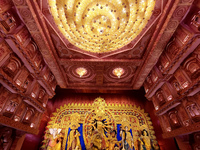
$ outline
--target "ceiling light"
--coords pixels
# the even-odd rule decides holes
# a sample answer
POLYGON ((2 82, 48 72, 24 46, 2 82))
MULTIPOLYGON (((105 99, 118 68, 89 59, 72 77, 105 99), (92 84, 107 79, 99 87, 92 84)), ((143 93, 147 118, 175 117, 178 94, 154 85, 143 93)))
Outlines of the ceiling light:
POLYGON ((122 77, 120 76, 124 74, 124 69, 119 67, 120 68, 116 68, 113 70, 113 74, 119 78, 122 77))
POLYGON ((85 68, 81 67, 80 67, 76 69, 76 73, 81 77, 85 75, 87 72, 87 70, 85 68))

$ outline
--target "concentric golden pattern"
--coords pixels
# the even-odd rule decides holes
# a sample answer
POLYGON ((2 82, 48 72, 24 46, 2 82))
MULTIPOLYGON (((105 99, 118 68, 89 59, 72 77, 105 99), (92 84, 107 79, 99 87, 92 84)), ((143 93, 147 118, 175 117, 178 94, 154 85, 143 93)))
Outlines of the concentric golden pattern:
POLYGON ((108 52, 118 49, 126 45, 134 39, 140 33, 147 23, 151 16, 155 5, 155 0, 49 0, 50 11, 54 18, 54 20, 62 34, 67 38, 69 42, 83 50, 91 52, 99 53, 108 52))

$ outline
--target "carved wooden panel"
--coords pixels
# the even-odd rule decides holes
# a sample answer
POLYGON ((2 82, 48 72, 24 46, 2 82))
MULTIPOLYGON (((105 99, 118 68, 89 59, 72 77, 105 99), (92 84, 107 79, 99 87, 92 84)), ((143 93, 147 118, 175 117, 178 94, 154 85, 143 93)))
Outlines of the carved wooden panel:
POLYGON ((10 53, 11 53, 11 51, 8 45, 4 40, 0 40, 0 67, 4 62, 4 61, 8 58, 10 53))
POLYGON ((171 86, 167 81, 162 87, 162 89, 166 99, 166 101, 171 101, 175 99, 176 98, 176 94, 175 93, 177 92, 174 92, 171 86))
POLYGON ((159 102, 156 97, 156 96, 155 94, 152 98, 152 100, 155 110, 158 110, 160 106, 159 102))
POLYGON ((146 83, 146 79, 144 83, 145 84, 143 84, 145 92, 148 93, 150 89, 150 88, 147 82, 146 83))
POLYGON ((190 16, 191 18, 190 26, 194 31, 199 32, 200 32, 200 12, 197 7, 193 6, 193 7, 195 10, 195 12, 190 16))
POLYGON ((35 112, 34 108, 33 108, 29 106, 27 106, 26 109, 25 116, 24 114, 23 121, 22 122, 26 124, 31 125, 31 123, 33 119, 35 112))
POLYGON ((183 64, 183 66, 188 76, 192 79, 198 78, 200 74, 200 61, 197 55, 193 54, 195 55, 192 55, 185 60, 183 64))
MULTIPOLYGON (((173 60, 177 54, 181 49, 179 46, 179 45, 175 37, 172 37, 166 48, 165 52, 166 54, 170 59, 171 60, 173 60)), ((166 64, 165 65, 166 67, 166 64)))
POLYGON ((192 124, 191 119, 188 114, 186 110, 184 105, 182 104, 177 107, 178 112, 178 116, 179 116, 181 121, 183 125, 184 126, 188 126, 192 124))
POLYGON ((169 58, 168 57, 165 53, 166 52, 163 52, 159 59, 158 64, 157 62, 157 66, 160 72, 163 73, 165 69, 169 66, 170 62, 169 58))
POLYGON ((179 83, 174 76, 169 80, 169 82, 175 91, 174 92, 176 91, 178 93, 181 89, 181 87, 179 83))
POLYGON ((38 83, 39 82, 35 82, 33 86, 33 89, 31 91, 31 97, 32 97, 36 99, 37 99, 39 94, 40 86, 38 83))
POLYGON ((43 104, 45 96, 46 92, 41 86, 39 92, 38 97, 38 101, 42 102, 43 104))
POLYGON ((10 9, 0 14, 0 25, 2 29, 3 29, 5 33, 10 33, 14 31, 19 25, 20 24, 19 19, 14 10, 15 9, 10 9))
POLYGON ((8 97, 9 99, 10 92, 1 85, 0 90, 0 113, 1 113, 4 106, 7 101, 8 97))
POLYGON ((21 121, 23 116, 24 116, 25 111, 26 109, 25 110, 26 105, 23 101, 19 106, 14 117, 14 120, 17 121, 21 121))
POLYGON ((3 115, 10 118, 14 115, 16 111, 22 100, 22 98, 16 95, 11 95, 10 93, 9 99, 8 99, 3 111, 3 115))
POLYGON ((1 145, 0 149, 1 148, 4 150, 10 150, 13 142, 15 132, 14 129, 4 126, 0 126, 0 133, 1 141, 1 145))
POLYGON ((155 95, 158 103, 159 103, 159 106, 161 106, 165 104, 166 103, 166 99, 164 95, 164 93, 162 89, 161 89, 157 91, 155 95))
POLYGON ((191 118, 194 122, 199 122, 200 120, 200 108, 199 104, 198 104, 196 99, 194 99, 194 95, 193 97, 188 97, 188 100, 185 105, 185 108, 191 118))
POLYGON ((38 49, 38 48, 35 42, 31 39, 27 46, 26 45, 25 49, 28 55, 31 59, 33 59, 37 53, 38 49))
POLYGON ((12 1, 8 0, 1 0, 0 3, 0 13, 2 13, 8 10, 12 7, 12 4, 10 2, 12 1))
POLYGON ((191 81, 183 69, 182 70, 181 68, 177 70, 174 74, 175 77, 179 84, 180 84, 182 90, 183 89, 184 89, 188 87, 191 82, 191 81))
POLYGON ((159 117, 161 122, 161 125, 163 132, 171 132, 172 130, 169 120, 167 114, 165 114, 159 117))
POLYGON ((39 127, 39 122, 40 124, 39 120, 41 120, 39 118, 41 117, 41 113, 40 113, 37 111, 35 111, 35 113, 33 117, 31 122, 30 127, 35 128, 39 127))
POLYGON ((199 150, 200 148, 200 132, 197 132, 193 134, 194 142, 193 140, 193 145, 192 145, 194 150, 199 150))
POLYGON ((28 83, 27 84, 27 79, 29 75, 29 71, 25 68, 27 67, 23 67, 22 66, 21 71, 18 76, 15 77, 14 81, 17 85, 25 90, 26 90, 28 83))
POLYGON ((3 66, 3 70, 7 75, 13 79, 20 70, 20 69, 22 65, 22 63, 18 57, 13 54, 12 54, 10 58, 5 62, 3 66))
POLYGON ((24 25, 18 32, 14 34, 14 35, 16 39, 19 43, 21 46, 26 46, 30 40, 31 36, 30 38, 30 34, 28 30, 24 25))
POLYGON ((174 109, 170 111, 169 110, 168 115, 169 119, 172 129, 180 128, 181 127, 181 123, 178 113, 179 112, 175 109, 174 109))
POLYGON ((28 89, 33 81, 34 79, 32 75, 30 73, 24 82, 23 87, 24 89, 28 89))

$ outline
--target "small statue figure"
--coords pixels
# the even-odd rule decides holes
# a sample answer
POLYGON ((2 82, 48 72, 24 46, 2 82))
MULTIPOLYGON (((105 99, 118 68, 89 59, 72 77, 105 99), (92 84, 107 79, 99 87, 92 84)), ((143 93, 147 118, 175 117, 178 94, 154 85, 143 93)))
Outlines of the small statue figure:
POLYGON ((60 132, 57 136, 57 142, 55 146, 55 150, 61 150, 62 148, 62 141, 63 137, 64 137, 62 132, 60 132))
POLYGON ((47 147, 47 150, 56 150, 55 147, 56 149, 56 144, 58 148, 57 141, 58 137, 59 139, 59 135, 62 129, 60 129, 58 124, 55 124, 51 126, 53 127, 49 129, 48 134, 46 134, 45 139, 49 138, 47 139, 49 139, 47 147))
POLYGON ((96 146, 98 147, 100 147, 100 149, 106 149, 107 146, 108 148, 107 136, 106 138, 105 132, 109 133, 107 132, 109 131, 105 128, 111 128, 111 127, 107 125, 107 124, 104 120, 103 113, 98 113, 100 114, 96 115, 95 116, 92 120, 92 122, 91 120, 89 125, 88 123, 88 127, 92 126, 93 127, 92 138, 90 147, 96 146), (97 144, 98 143, 98 145, 99 146, 95 145, 95 143, 97 144), (95 141, 99 141, 97 142, 95 141))
POLYGON ((151 141, 149 135, 148 137, 148 132, 144 129, 142 132, 142 133, 141 137, 137 140, 139 140, 141 144, 140 145, 140 149, 144 149, 145 150, 144 148, 145 146, 146 150, 151 150, 151 141))
POLYGON ((108 135, 108 139, 109 145, 108 150, 112 150, 116 149, 116 146, 115 145, 117 144, 119 148, 120 146, 120 144, 121 142, 117 140, 116 135, 116 130, 115 130, 111 131, 112 132, 108 135))
POLYGON ((81 146, 79 137, 80 135, 79 131, 78 133, 78 128, 74 123, 71 128, 71 130, 68 137, 67 146, 67 150, 81 150, 81 146))
POLYGON ((53 135, 50 134, 48 138, 49 138, 48 147, 47 145, 47 150, 54 150, 55 148, 57 138, 55 138, 54 140, 53 135))
POLYGON ((133 145, 133 140, 132 136, 128 127, 128 125, 125 125, 124 128, 122 127, 124 129, 121 129, 120 134, 122 138, 122 148, 123 146, 122 150, 133 150, 134 144, 133 145))

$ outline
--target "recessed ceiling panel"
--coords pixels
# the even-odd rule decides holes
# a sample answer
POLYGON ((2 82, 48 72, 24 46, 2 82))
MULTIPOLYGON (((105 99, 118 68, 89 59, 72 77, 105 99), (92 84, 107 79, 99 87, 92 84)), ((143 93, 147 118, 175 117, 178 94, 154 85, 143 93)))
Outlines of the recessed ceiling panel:
POLYGON ((129 43, 138 36, 146 25, 151 16, 154 9, 155 4, 155 0, 98 0, 48 0, 49 4, 50 10, 55 22, 62 33, 69 42, 83 50, 96 53, 101 53, 110 52, 121 48, 129 43))

